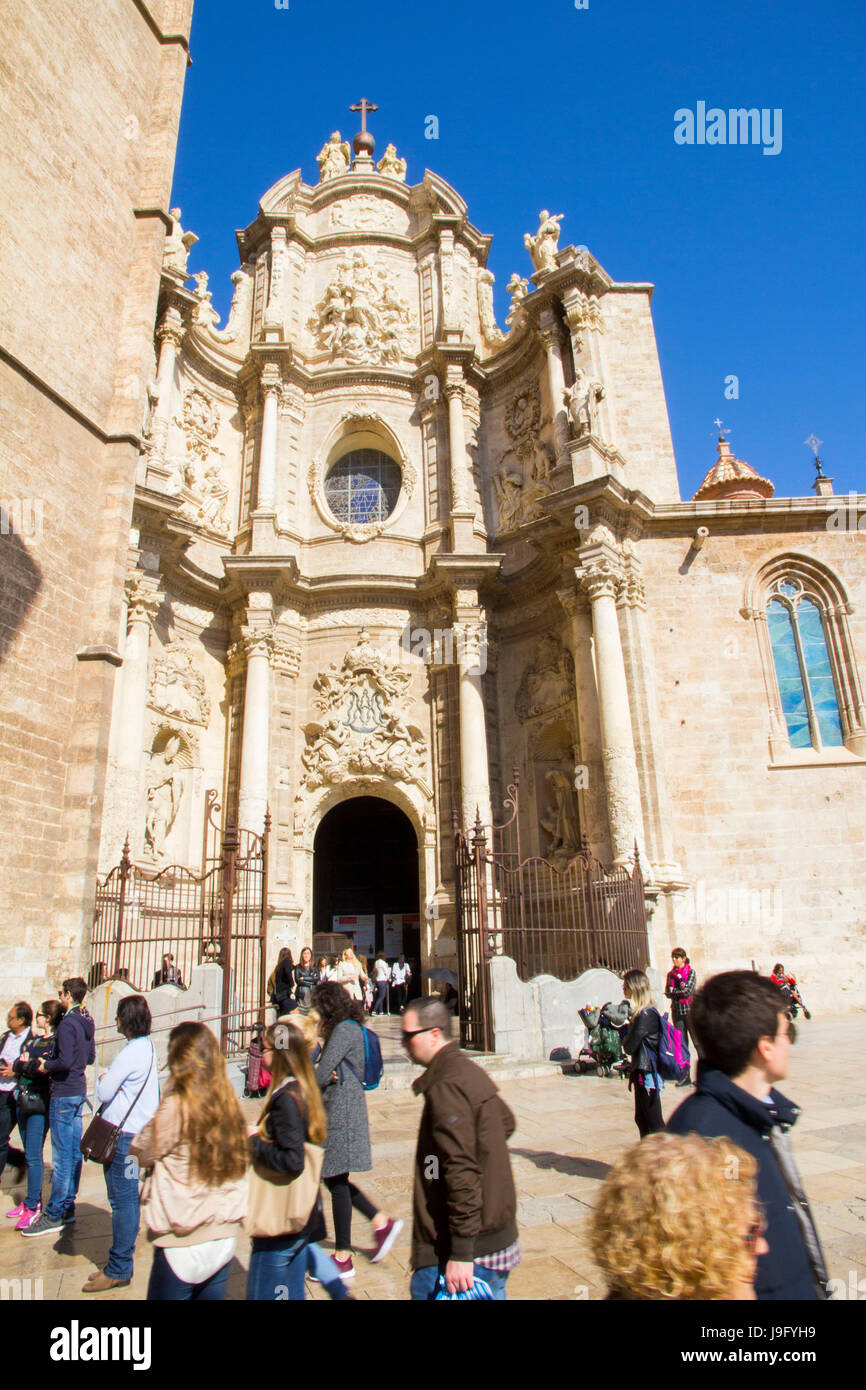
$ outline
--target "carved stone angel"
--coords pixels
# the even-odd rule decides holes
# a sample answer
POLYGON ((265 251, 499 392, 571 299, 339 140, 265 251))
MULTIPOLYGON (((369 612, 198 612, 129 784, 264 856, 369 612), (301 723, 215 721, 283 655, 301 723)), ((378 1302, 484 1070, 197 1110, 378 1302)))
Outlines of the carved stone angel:
POLYGON ((401 182, 405 182, 407 166, 406 160, 397 156, 396 148, 393 143, 389 143, 384 154, 378 163, 377 168, 380 173, 396 178, 401 182))
POLYGON ((317 161, 320 171, 320 182, 324 182, 331 178, 345 174, 349 171, 350 163, 350 147, 348 141, 341 141, 340 131, 335 131, 330 135, 329 140, 324 146, 317 157, 317 161))
POLYGON ((166 239, 163 256, 163 268, 187 279, 188 277, 187 267, 190 248, 200 239, 193 233, 184 231, 180 221, 181 208, 171 208, 172 228, 166 239))
POLYGON ((525 233, 524 242, 530 253, 536 271, 543 271, 556 268, 556 256, 560 231, 560 224, 565 214, 550 215, 547 209, 540 212, 540 225, 535 237, 525 233))
POLYGON ((507 291, 511 298, 511 307, 506 319, 506 325, 510 328, 516 326, 523 303, 528 293, 529 283, 527 279, 514 272, 511 276, 507 286, 507 291))
POLYGON ((496 323, 493 299, 493 292, 494 276, 488 269, 482 268, 477 271, 477 294, 479 317, 482 334, 487 343, 499 343, 504 336, 496 323))
POLYGON ((564 390, 563 398, 573 429, 574 437, 579 438, 585 434, 598 435, 598 404, 605 394, 604 384, 591 376, 582 367, 578 367, 573 388, 564 390))

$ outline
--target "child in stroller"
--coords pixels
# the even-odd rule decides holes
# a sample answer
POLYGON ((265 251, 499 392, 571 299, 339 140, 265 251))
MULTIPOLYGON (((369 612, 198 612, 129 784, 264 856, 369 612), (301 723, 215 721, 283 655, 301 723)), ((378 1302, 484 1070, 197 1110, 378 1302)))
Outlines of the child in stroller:
POLYGON ((620 1071, 625 1060, 621 1044, 621 1035, 619 1029, 629 1021, 631 1014, 631 1006, 628 1000, 616 1005, 609 1001, 600 1007, 589 1005, 579 1011, 579 1015, 587 1030, 587 1039, 577 1058, 577 1063, 581 1073, 594 1067, 598 1076, 611 1076, 615 1068, 620 1071))

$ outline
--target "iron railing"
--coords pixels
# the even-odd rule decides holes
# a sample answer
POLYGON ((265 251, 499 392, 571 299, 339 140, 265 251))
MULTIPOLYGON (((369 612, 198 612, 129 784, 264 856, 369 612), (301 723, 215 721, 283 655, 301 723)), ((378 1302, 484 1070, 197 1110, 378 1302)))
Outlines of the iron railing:
POLYGON ((161 984, 163 956, 172 953, 181 988, 187 988, 195 965, 210 962, 223 966, 221 1011, 228 1021, 223 1033, 223 1051, 228 1050, 235 1029, 230 1020, 261 1011, 265 1003, 265 936, 270 815, 266 812, 263 836, 236 827, 231 819, 222 833, 212 818, 219 809, 214 794, 209 794, 204 834, 202 873, 175 865, 154 872, 131 862, 128 837, 119 863, 97 884, 93 926, 91 931, 89 984, 92 989, 111 979, 123 979, 143 993, 161 984))
POLYGON ((489 1051, 494 1047, 488 961, 496 955, 512 957, 523 982, 543 973, 570 980, 591 967, 604 967, 618 974, 647 967, 649 955, 644 887, 636 850, 632 868, 616 867, 608 872, 590 852, 585 840, 576 855, 555 860, 522 856, 519 811, 519 778, 516 770, 504 804, 511 812, 504 825, 491 827, 490 845, 486 827, 478 821, 468 835, 455 823, 458 976, 461 1005, 461 1040, 464 1046, 489 1051))

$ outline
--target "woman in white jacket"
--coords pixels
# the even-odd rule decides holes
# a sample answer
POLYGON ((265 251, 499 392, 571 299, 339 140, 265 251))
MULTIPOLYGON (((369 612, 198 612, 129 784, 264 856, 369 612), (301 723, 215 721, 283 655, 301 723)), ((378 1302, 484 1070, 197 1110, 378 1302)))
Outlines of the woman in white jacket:
POLYGON ((355 955, 353 948, 348 947, 343 951, 341 961, 331 978, 343 986, 351 998, 359 1002, 363 1002, 364 998, 363 984, 367 983, 367 976, 360 962, 355 955))
POLYGON ((130 1283, 133 1273, 134 1251, 140 1223, 138 1171, 127 1159, 134 1138, 155 1113, 159 1102, 158 1069, 154 1046, 149 1036, 152 1020, 146 999, 140 995, 129 995, 119 1002, 116 1018, 118 1030, 128 1041, 96 1084, 103 1119, 122 1128, 112 1163, 105 1167, 105 1181, 112 1214, 112 1244, 104 1271, 96 1270, 82 1288, 85 1293, 100 1292, 130 1283))
POLYGON ((238 1101, 230 1084, 216 1038, 204 1024, 189 1021, 174 1028, 169 1037, 169 1084, 155 1117, 136 1138, 130 1151, 142 1167, 151 1169, 142 1190, 141 1208, 155 1252, 147 1295, 148 1301, 222 1301, 240 1228, 248 1206, 248 1165, 247 1132, 238 1101))

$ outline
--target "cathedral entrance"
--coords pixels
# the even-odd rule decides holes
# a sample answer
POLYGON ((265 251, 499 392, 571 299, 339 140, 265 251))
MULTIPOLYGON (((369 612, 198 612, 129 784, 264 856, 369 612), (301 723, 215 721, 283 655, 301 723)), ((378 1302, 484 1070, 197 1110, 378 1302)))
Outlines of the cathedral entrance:
POLYGON ((403 953, 412 969, 413 993, 419 992, 421 964, 419 903, 419 864, 417 835, 408 817, 398 807, 380 797, 364 796, 343 801, 326 814, 317 830, 314 843, 313 900, 314 954, 333 954, 344 936, 371 964, 378 950, 384 951, 390 963, 403 953))

